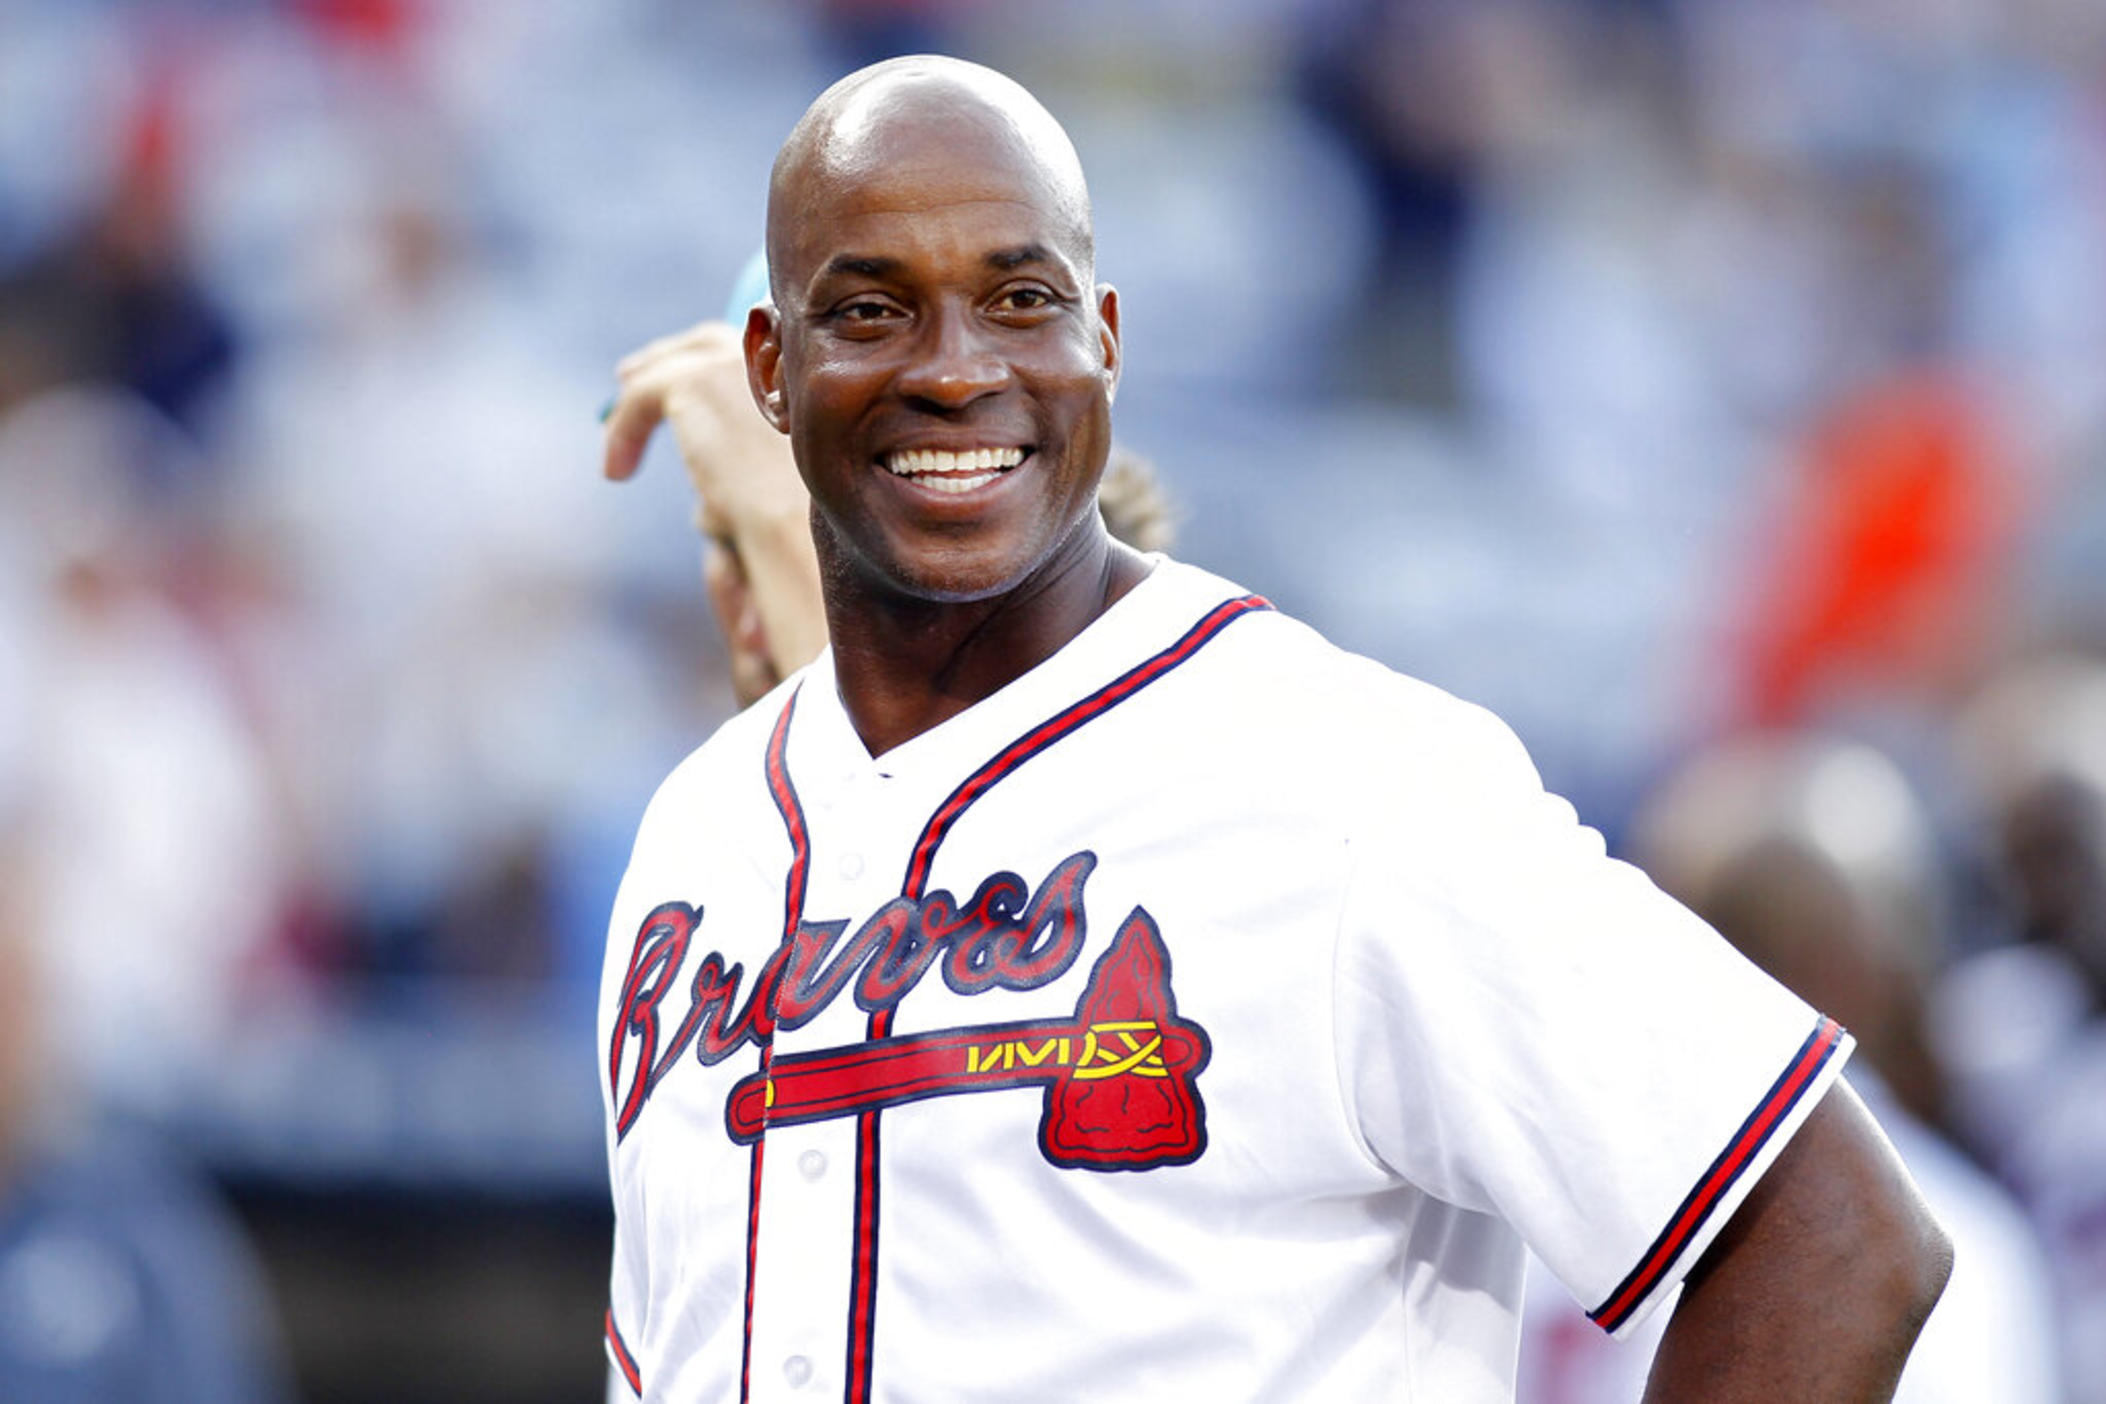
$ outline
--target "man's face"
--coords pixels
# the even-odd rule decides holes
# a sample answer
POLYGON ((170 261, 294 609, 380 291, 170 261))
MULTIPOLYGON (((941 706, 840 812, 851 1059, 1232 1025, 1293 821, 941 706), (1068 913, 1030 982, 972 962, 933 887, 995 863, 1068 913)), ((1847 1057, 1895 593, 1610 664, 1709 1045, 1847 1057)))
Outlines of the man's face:
POLYGON ((1116 295, 1092 287, 1086 236, 1074 203, 1013 138, 935 113, 894 117, 845 160, 812 161, 789 189, 787 237, 775 246, 784 304, 774 329, 749 327, 749 356, 766 410, 787 431, 816 510, 822 562, 882 591, 938 600, 978 600, 1022 586, 1094 524, 1091 507, 1110 443, 1109 409, 1118 363, 1116 295))

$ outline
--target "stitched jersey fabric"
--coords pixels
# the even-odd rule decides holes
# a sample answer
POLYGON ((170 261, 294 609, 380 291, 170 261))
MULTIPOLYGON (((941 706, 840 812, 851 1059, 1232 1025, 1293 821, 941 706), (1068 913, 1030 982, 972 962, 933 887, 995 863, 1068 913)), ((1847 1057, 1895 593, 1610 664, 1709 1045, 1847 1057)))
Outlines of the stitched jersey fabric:
POLYGON ((826 655, 719 732, 674 772, 649 807, 612 918, 599 1028, 617 1230, 607 1349, 630 1390, 651 1401, 1315 1400, 1483 1401, 1511 1399, 1525 1244, 1610 1331, 1627 1330, 1673 1287, 1837 1075, 1851 1041, 1626 865, 1541 784, 1519 743, 1491 714, 1338 648, 1226 581, 1158 557, 1150 576, 1056 655, 964 713, 874 760, 850 726, 826 655))

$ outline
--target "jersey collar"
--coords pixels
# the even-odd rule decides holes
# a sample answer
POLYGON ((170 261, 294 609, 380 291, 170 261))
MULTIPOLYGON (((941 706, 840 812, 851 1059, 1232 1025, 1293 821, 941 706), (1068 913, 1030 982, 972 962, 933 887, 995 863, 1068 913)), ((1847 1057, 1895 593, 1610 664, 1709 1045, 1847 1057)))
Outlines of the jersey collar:
POLYGON ((1150 573, 1057 652, 982 701, 875 759, 868 754, 840 700, 832 650, 826 650, 806 669, 792 728, 800 762, 818 767, 819 778, 843 779, 858 774, 888 780, 947 773, 981 763, 1016 737, 1170 644, 1215 606, 1244 592, 1225 580, 1158 554, 1149 556, 1150 573))

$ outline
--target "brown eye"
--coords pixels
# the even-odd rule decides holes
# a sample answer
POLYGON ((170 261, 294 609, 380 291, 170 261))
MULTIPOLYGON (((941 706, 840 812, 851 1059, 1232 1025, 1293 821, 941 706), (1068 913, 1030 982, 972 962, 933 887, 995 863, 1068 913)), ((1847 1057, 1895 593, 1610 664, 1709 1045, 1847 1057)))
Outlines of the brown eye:
POLYGON ((905 313, 889 299, 875 296, 854 296, 830 308, 824 315, 824 322, 839 335, 860 338, 874 337, 887 332, 891 325, 904 317, 905 313))
POLYGON ((997 294, 990 305, 990 312, 1021 326, 1037 326, 1066 301, 1056 292, 1042 285, 1028 284, 1004 289, 997 294))

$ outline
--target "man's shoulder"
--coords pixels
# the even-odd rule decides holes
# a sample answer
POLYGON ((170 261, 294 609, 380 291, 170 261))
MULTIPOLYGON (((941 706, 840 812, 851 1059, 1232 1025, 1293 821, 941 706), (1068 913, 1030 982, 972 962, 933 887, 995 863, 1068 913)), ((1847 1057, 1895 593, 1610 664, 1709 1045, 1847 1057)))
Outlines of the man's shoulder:
MULTIPOLYGON (((1233 738, 1236 751, 1250 764, 1273 771, 1272 784, 1303 780, 1378 803, 1387 810, 1421 800, 1432 806, 1448 803, 1459 788, 1537 786, 1535 771, 1517 737, 1496 714, 1433 683, 1342 646, 1283 608, 1258 611, 1223 634, 1210 669, 1201 670, 1193 683, 1205 689, 1210 735, 1233 738)), ((1241 587, 1190 566, 1168 563, 1177 573, 1171 579, 1193 604, 1245 595, 1241 587)))
MULTIPOLYGON (((1276 606, 1253 617, 1247 627, 1231 633, 1218 661, 1239 674, 1235 689, 1218 693, 1220 704, 1266 735, 1301 735, 1368 755, 1448 754, 1514 745, 1511 731, 1494 713, 1431 682, 1334 642, 1315 626, 1276 606)), ((1245 593, 1240 587, 1198 569, 1171 562, 1192 598, 1232 598, 1245 593)))

